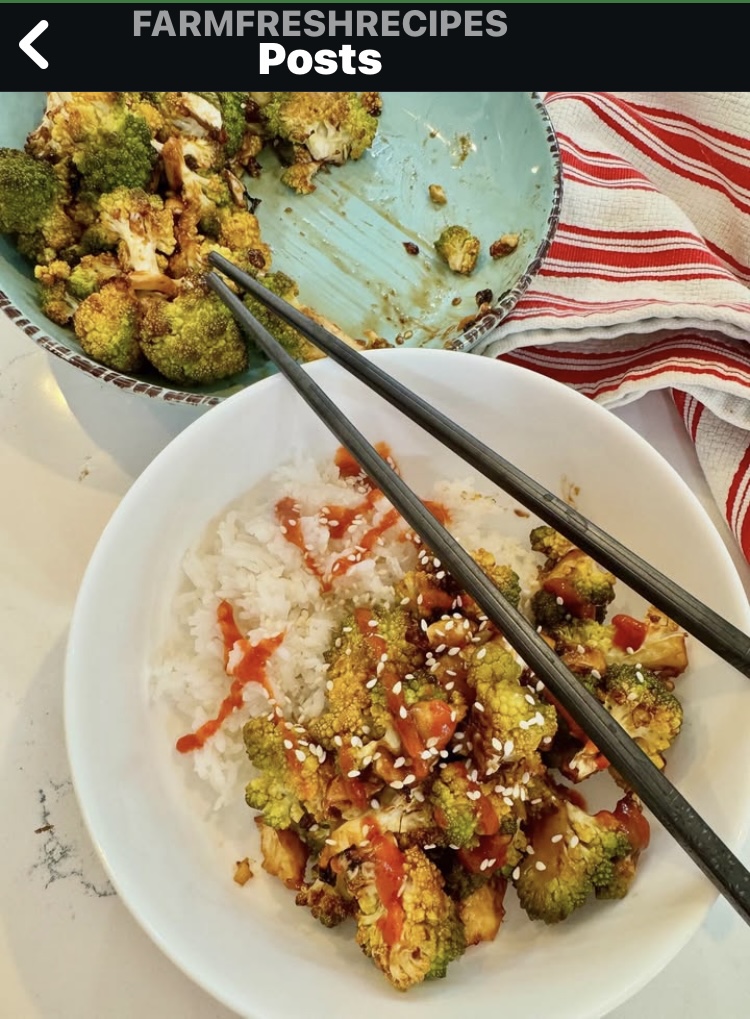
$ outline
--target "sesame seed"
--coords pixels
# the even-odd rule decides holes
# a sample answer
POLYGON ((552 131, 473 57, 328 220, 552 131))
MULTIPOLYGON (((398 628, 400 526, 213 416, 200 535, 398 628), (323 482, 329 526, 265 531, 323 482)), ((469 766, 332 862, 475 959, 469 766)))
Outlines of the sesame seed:
POLYGON ((449 755, 447 750, 444 749, 439 752, 439 756, 444 759, 448 757, 449 755))
POLYGON ((633 655, 634 654, 634 650, 632 647, 628 646, 626 649, 626 653, 629 655, 633 655))
POLYGON ((513 806, 513 800, 510 796, 505 796, 503 799, 504 803, 508 806, 513 806))
POLYGON ((412 798, 418 802, 424 802, 425 798, 424 793, 419 789, 414 789, 412 792, 412 798))
POLYGON ((487 869, 489 865, 489 860, 485 859, 481 861, 480 866, 480 871, 483 871, 487 869))
POLYGON ((431 850, 436 848, 436 844, 432 843, 428 844, 423 845, 423 850, 428 851, 426 850, 431 850))
POLYGON ((445 684, 445 690, 448 691, 452 691, 455 686, 455 682, 451 681, 445 684))
POLYGON ((441 570, 435 575, 437 580, 441 580, 445 578, 446 574, 446 572, 441 570))
POLYGON ((393 684, 392 692, 397 695, 401 693, 402 688, 402 684, 400 680, 393 684))
POLYGON ((368 627, 373 628, 377 628, 378 624, 377 620, 372 619, 367 622, 368 627))
POLYGON ((453 850, 458 850, 459 848, 459 846, 454 844, 449 844, 449 848, 453 850))
POLYGON ((368 767, 372 762, 372 755, 367 755, 362 761, 362 767, 368 767))
POLYGON ((420 626, 423 632, 426 632, 428 628, 428 625, 425 619, 420 620, 420 626))
POLYGON ((532 705, 536 703, 534 697, 529 694, 524 694, 526 702, 532 705))
POLYGON ((580 840, 578 836, 574 834, 571 838, 568 843, 570 848, 574 848, 578 845, 580 840))
POLYGON ((545 871, 546 869, 546 864, 545 864, 541 861, 536 861, 535 864, 535 868, 539 871, 545 871))
POLYGON ((545 719, 541 712, 538 711, 534 717, 534 721, 539 725, 544 725, 545 719))
POLYGON ((483 713, 485 709, 484 708, 483 704, 481 702, 475 701, 474 706, 475 709, 480 712, 483 713))
POLYGON ((521 780, 524 785, 527 784, 530 780, 530 774, 528 771, 523 773, 522 780, 521 780))
POLYGON ((366 688, 368 689, 372 689, 377 683, 377 679, 378 678, 374 677, 366 683, 366 688))
POLYGON ((477 660, 479 660, 483 659, 486 655, 486 648, 483 647, 478 651, 476 656, 477 660))
POLYGON ((598 670, 594 669, 592 669, 590 674, 592 678, 596 680, 600 680, 601 678, 601 674, 598 670))
POLYGON ((295 750, 295 755, 298 761, 304 762, 306 755, 301 749, 295 750))
POLYGON ((446 646, 443 642, 435 648, 435 653, 438 654, 443 652, 446 650, 446 646))
POLYGON ((281 525, 279 529, 282 534, 285 535, 288 533, 287 529, 285 526, 281 525))
POLYGON ((336 841, 331 838, 329 838, 325 840, 326 845, 332 845, 330 846, 336 845, 336 841))
POLYGON ((398 790, 402 789, 404 784, 403 782, 399 780, 392 781, 394 782, 389 783, 391 787, 397 790, 398 790))
POLYGON ((460 647, 452 647, 448 649, 448 655, 450 656, 454 656, 460 653, 460 647))
POLYGON ((542 692, 545 688, 544 684, 541 680, 536 683, 535 690, 538 692, 542 692))
POLYGON ((514 742, 511 740, 507 740, 503 747, 503 752, 505 757, 511 756, 514 750, 514 742))
POLYGON ((426 750, 422 751, 420 755, 420 759, 426 760, 433 756, 430 750, 426 749, 426 750))
POLYGON ((529 843, 526 848, 526 853, 529 855, 534 855, 535 851, 533 845, 529 843))
POLYGON ((355 735, 351 739, 351 745, 354 747, 361 748, 363 744, 361 738, 355 735))
POLYGON ((405 763, 405 757, 401 756, 395 759, 393 763, 395 768, 402 767, 405 763))
POLYGON ((642 672, 636 670, 636 678, 640 683, 644 683, 644 678, 642 672))
POLYGON ((557 834, 553 836, 552 836, 550 842, 551 840, 551 843, 555 844, 559 842, 563 839, 563 835, 561 834, 557 834))
POLYGON ((434 558, 433 561, 433 565, 435 569, 439 569, 441 564, 440 560, 438 558, 434 558))
POLYGON ((474 801, 480 799, 481 795, 481 790, 470 790, 466 792, 466 797, 470 800, 474 801))
POLYGON ((343 741, 341 736, 337 734, 333 737, 333 741, 335 745, 339 747, 343 746, 343 741))
POLYGON ((399 709, 399 716, 403 719, 407 718, 408 714, 407 709, 402 704, 399 709))
POLYGON ((405 606, 409 604, 410 599, 407 597, 405 597, 401 599, 400 604, 401 606, 405 606))
POLYGON ((496 858, 489 858, 491 859, 487 860, 488 869, 494 867, 497 861, 496 858))
POLYGON ((564 601, 562 597, 561 596, 557 596, 555 600, 557 605, 560 606, 564 605, 564 601))
POLYGON ((552 737, 550 736, 545 736, 542 741, 543 743, 548 744, 552 742, 552 737))
POLYGON ((539 798, 534 798, 530 800, 530 804, 533 805, 537 805, 542 802, 542 797, 537 797, 539 798))
POLYGON ((347 777, 350 778, 356 778, 360 776, 361 772, 357 769, 353 769, 347 773, 347 777))
POLYGON ((294 749, 293 748, 293 744, 291 740, 285 739, 283 742, 284 747, 288 750, 294 749))
POLYGON ((414 680, 415 676, 411 673, 407 673, 404 677, 407 681, 414 680))
POLYGON ((405 786, 412 784, 416 781, 416 777, 412 774, 407 774, 403 780, 404 787, 405 786))
POLYGON ((287 522, 288 526, 291 527, 296 526, 297 521, 293 519, 288 519, 287 522))
POLYGON ((492 747, 499 752, 503 752, 503 745, 501 741, 497 738, 493 737, 491 741, 492 747))
POLYGON ((513 871, 512 874, 512 879, 514 880, 518 880, 520 876, 520 867, 517 866, 513 871))
POLYGON ((370 805, 372 809, 377 810, 380 808, 380 804, 378 800, 374 798, 370 800, 370 805))

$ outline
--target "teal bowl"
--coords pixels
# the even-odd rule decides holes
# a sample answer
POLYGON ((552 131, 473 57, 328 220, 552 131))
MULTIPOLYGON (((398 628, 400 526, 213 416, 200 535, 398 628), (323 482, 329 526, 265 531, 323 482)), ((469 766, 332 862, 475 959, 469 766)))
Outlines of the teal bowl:
MULTIPOLYGON (((354 338, 380 338, 392 345, 472 350, 513 308, 540 267, 557 225, 563 177, 558 144, 544 106, 534 92, 384 92, 380 126, 372 149, 359 161, 317 176, 315 193, 300 197, 280 183, 274 153, 263 153, 264 174, 247 182, 251 197, 261 200, 257 212, 263 238, 272 247, 274 267, 297 279, 301 299, 354 338), (479 237, 482 245, 478 266, 469 278, 454 274, 436 256, 433 244, 445 226, 459 222, 479 237), (520 243, 512 253, 493 260, 488 247, 503 234, 518 234, 520 243), (475 321, 479 293, 490 291, 492 310, 475 321), (427 192, 430 184, 442 185, 448 203, 434 205, 427 192)), ((0 237, 0 307, 31 339, 88 374, 124 389, 171 402, 214 404, 276 370, 261 354, 253 355, 247 372, 210 386, 178 387, 155 375, 126 375, 107 368, 85 356, 72 331, 49 321, 41 314, 32 267, 17 253, 8 237, 0 237)), ((22 147, 29 132, 40 122, 45 104, 45 92, 1 92, 0 97, 0 146, 22 147)))

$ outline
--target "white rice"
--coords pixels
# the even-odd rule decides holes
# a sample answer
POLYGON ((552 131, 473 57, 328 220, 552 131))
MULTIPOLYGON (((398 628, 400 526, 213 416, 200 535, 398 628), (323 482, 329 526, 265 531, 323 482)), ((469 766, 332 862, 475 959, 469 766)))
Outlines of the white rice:
MULTIPOLYGON (((267 674, 285 716, 299 721, 317 714, 324 708, 327 665, 323 656, 352 601, 363 605, 392 604, 395 598, 394 584, 417 563, 413 543, 398 538, 407 530, 403 522, 388 531, 373 553, 334 582, 332 592, 322 595, 319 579, 305 567, 301 552, 283 535, 275 514, 276 502, 290 495, 300 507, 305 541, 316 561, 330 568, 334 560, 351 549, 391 506, 381 498, 373 515, 343 539, 334 541, 320 519, 321 508, 334 505, 353 507, 361 503, 364 494, 354 481, 341 479, 334 463, 318 464, 304 460, 281 468, 265 483, 232 505, 207 529, 201 541, 187 552, 183 564, 183 583, 175 599, 172 628, 152 665, 152 695, 178 713, 187 734, 215 716, 231 682, 224 669, 224 646, 217 622, 217 607, 224 599, 232 605, 238 628, 253 644, 283 632, 284 640, 268 662, 267 674)), ((502 534, 508 523, 508 510, 475 490, 471 482, 443 482, 425 496, 444 505, 451 516, 450 531, 470 551, 482 547, 518 573, 526 599, 534 587, 542 557, 502 534)), ((217 809, 236 800, 253 772, 243 748, 242 726, 250 715, 269 711, 269 702, 260 684, 249 682, 244 689, 244 707, 233 712, 203 748, 184 755, 185 762, 211 788, 217 809)))

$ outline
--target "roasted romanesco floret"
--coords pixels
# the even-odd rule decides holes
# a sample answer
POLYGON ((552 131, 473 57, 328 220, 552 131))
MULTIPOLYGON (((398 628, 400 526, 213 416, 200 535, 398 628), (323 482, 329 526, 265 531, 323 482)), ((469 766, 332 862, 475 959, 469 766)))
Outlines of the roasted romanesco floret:
POLYGON ((657 675, 644 668, 639 668, 635 665, 624 664, 611 666, 604 675, 598 695, 609 712, 626 730, 657 767, 663 768, 666 763, 662 753, 669 748, 681 729, 683 718, 683 711, 680 702, 666 687, 657 675))
POLYGON ((73 319, 75 332, 85 353, 103 364, 118 371, 129 372, 137 371, 143 366, 144 360, 139 343, 140 305, 132 290, 125 280, 114 280, 84 299, 76 311, 73 319))
POLYGON ((481 548, 472 553, 472 557, 490 578, 505 599, 517 608, 519 604, 521 595, 520 577, 509 565, 497 563, 495 557, 485 549, 481 548))
POLYGON ((672 678, 683 672, 688 665, 685 633, 659 610, 651 607, 642 621, 622 614, 615 615, 610 623, 598 623, 593 620, 570 619, 549 629, 556 651, 574 672, 592 668, 603 673, 607 666, 619 664, 639 664, 663 678, 672 678))
POLYGON ((445 977, 449 963, 462 955, 466 947, 465 933, 455 904, 446 893, 442 874, 420 849, 412 847, 401 853, 391 834, 374 837, 372 848, 355 857, 349 865, 346 884, 358 902, 357 942, 365 953, 386 975, 393 986, 402 992, 427 979, 445 977), (384 880, 390 883, 391 891, 385 899, 382 892, 384 880))
POLYGON ((0 233, 12 234, 21 253, 42 265, 66 255, 79 238, 82 229, 66 214, 63 203, 66 195, 66 188, 52 166, 20 150, 1 148, 0 153, 0 233))
POLYGON ((498 638, 481 645, 471 659, 467 676, 468 683, 474 689, 475 697, 469 728, 475 757, 486 772, 491 763, 509 762, 532 756, 544 742, 551 742, 557 727, 557 717, 553 707, 540 699, 527 687, 519 683, 523 668, 502 640, 498 638))
POLYGON ((441 233, 435 243, 435 251, 442 260, 454 272, 461 275, 470 275, 476 267, 481 246, 479 239, 466 228, 460 225, 452 225, 445 228, 441 233))
POLYGON ((614 587, 615 579, 612 574, 599 568, 594 560, 568 542, 550 528, 541 527, 533 530, 531 538, 533 550, 547 552, 548 558, 539 575, 540 588, 532 598, 531 604, 536 624, 548 629, 561 625, 570 617, 603 621, 608 606, 615 597, 614 587))
POLYGON ((592 816, 566 798, 557 795, 551 805, 527 824, 526 831, 533 853, 526 854, 514 878, 520 902, 530 918, 552 924, 563 920, 593 895, 599 898, 621 897, 626 894, 638 854, 648 841, 648 826, 637 805, 629 798, 612 813, 603 810, 592 816))
POLYGON ((200 286, 185 289, 170 301, 155 296, 143 303, 144 309, 141 324, 141 346, 148 361, 166 378, 181 383, 208 383, 240 373, 246 369, 248 362, 247 346, 231 313, 217 296, 200 286))
POLYGON ((82 197, 87 201, 118 187, 143 188, 149 185, 157 158, 149 125, 144 118, 130 109, 123 93, 49 93, 44 122, 27 140, 27 149, 33 155, 65 166, 70 174, 76 176, 82 197))
POLYGON ((466 765, 463 761, 454 761, 447 764, 438 774, 431 786, 428 799, 438 825, 444 831, 446 841, 454 848, 472 847, 477 844, 481 835, 492 834, 497 830, 497 818, 481 792, 477 782, 470 779, 466 765), (488 824, 486 815, 488 809, 491 817, 488 824))
POLYGON ((331 92, 309 93, 291 92, 287 93, 272 93, 270 100, 263 105, 261 111, 265 131, 290 169, 282 175, 282 181, 302 193, 313 191, 312 176, 324 164, 341 165, 349 159, 358 160, 372 144, 377 131, 378 119, 373 113, 373 104, 355 92, 331 92), (305 168, 300 175, 298 167, 305 168))
POLYGON ((260 776, 251 780, 246 787, 246 801, 249 806, 261 812, 265 823, 273 828, 284 829, 299 823, 308 813, 317 818, 324 818, 326 811, 326 789, 333 776, 332 765, 313 754, 304 752, 299 742, 302 737, 282 721, 262 716, 250 719, 244 726, 243 735, 246 752, 252 764, 261 772, 260 776))

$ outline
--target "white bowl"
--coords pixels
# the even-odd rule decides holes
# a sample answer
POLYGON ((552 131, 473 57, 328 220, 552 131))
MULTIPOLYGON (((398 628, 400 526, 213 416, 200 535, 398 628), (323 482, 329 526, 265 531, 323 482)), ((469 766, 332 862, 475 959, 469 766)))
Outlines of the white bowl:
MULTIPOLYGON (((323 929, 276 880, 262 874, 241 889, 232 882, 232 862, 254 852, 251 813, 242 803, 225 819, 212 816, 186 779, 185 761, 176 754, 162 715, 149 700, 147 665, 162 632, 184 551, 227 504, 297 452, 325 459, 338 444, 281 377, 270 378, 233 397, 191 426, 156 459, 130 490, 101 538, 82 585, 70 632, 64 718, 75 787, 92 837, 119 895, 160 948, 197 983, 243 1016, 270 1019, 298 1017, 378 1019, 430 1014, 431 1019, 497 1013, 577 1019, 602 1015, 634 993, 668 962, 700 925, 717 892, 657 823, 630 894, 618 903, 593 903, 556 928, 532 922, 512 906, 496 941, 473 948, 449 968, 448 977, 399 996, 357 948, 350 931, 323 929)), ((746 598, 728 555, 708 517, 678 476, 646 443, 604 410, 555 382, 495 361, 439 350, 386 350, 367 355, 555 492, 568 483, 579 487, 579 509, 742 628, 750 627, 746 598)), ((731 847, 740 845, 750 819, 750 692, 745 679, 695 641, 689 642, 690 670, 678 683, 687 721, 668 761, 669 776, 731 847)), ((413 487, 425 490, 435 478, 471 476, 463 464, 326 359, 309 367, 312 374, 373 441, 389 442, 413 487)), ((509 529, 523 536, 532 522, 508 513, 509 529)))

